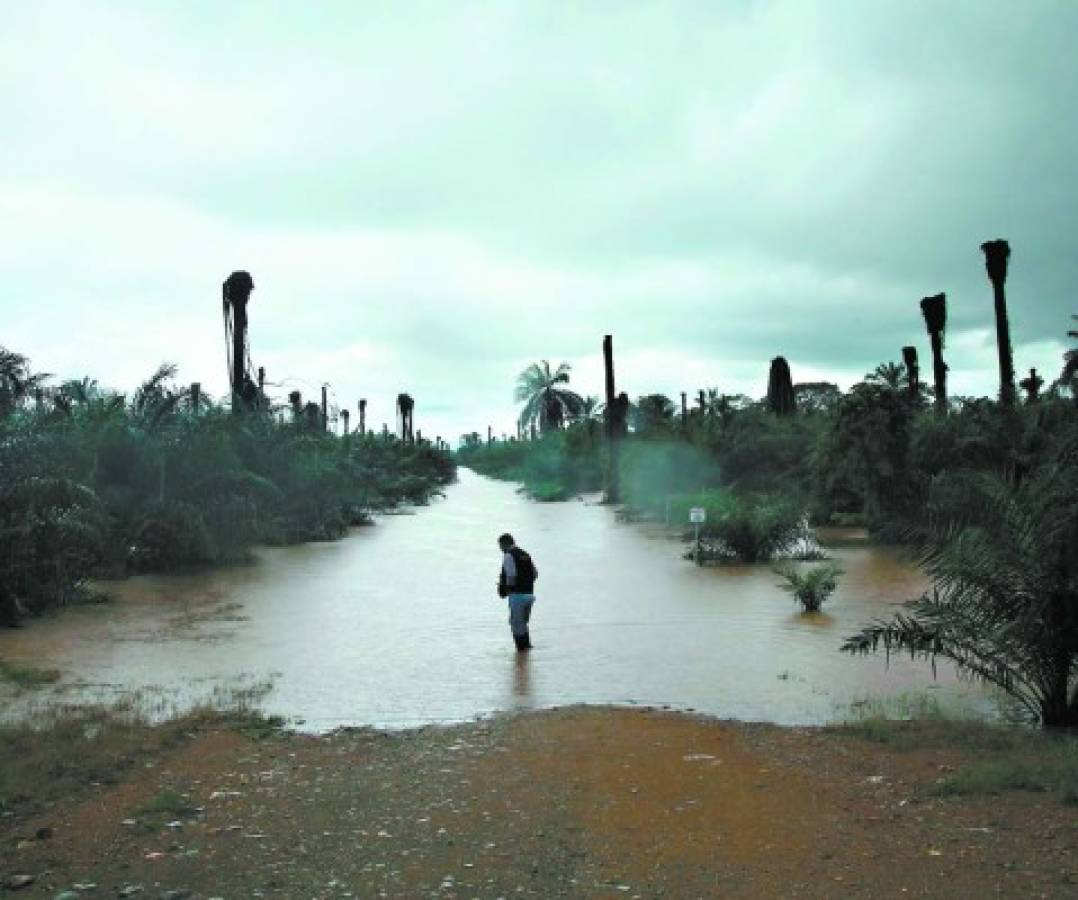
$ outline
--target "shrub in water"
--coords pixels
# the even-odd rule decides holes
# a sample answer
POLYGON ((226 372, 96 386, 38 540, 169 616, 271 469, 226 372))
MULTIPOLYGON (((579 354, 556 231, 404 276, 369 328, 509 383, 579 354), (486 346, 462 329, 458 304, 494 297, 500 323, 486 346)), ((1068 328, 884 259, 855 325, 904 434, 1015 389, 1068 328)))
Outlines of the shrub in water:
POLYGON ((802 573, 788 567, 774 570, 777 574, 786 580, 779 586, 793 594, 805 612, 817 612, 837 587, 839 576, 844 572, 834 565, 816 566, 802 573))
POLYGON ((725 508, 715 520, 708 522, 706 533, 719 539, 742 561, 751 563, 769 560, 776 554, 791 547, 801 535, 802 512, 798 506, 786 498, 767 494, 758 494, 746 497, 730 496, 725 508))

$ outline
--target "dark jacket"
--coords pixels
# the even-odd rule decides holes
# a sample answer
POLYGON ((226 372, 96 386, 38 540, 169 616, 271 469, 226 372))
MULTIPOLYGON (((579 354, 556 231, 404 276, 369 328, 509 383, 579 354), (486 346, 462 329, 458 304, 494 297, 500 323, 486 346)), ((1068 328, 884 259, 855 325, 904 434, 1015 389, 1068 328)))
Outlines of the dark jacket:
POLYGON ((504 563, 499 577, 499 595, 504 597, 511 593, 528 594, 534 593, 534 583, 538 575, 538 571, 528 553, 520 547, 513 546, 506 552, 512 557, 516 571, 516 575, 511 584, 506 575, 504 563))

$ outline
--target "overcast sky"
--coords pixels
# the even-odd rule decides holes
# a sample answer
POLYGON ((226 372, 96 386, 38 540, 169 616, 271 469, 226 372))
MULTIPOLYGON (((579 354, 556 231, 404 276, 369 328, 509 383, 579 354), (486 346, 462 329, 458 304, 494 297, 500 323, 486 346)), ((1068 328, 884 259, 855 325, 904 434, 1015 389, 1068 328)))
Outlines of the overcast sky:
POLYGON ((805 2, 386 2, 0 2, 0 344, 29 356, 35 368, 129 390, 166 359, 213 393, 227 390, 219 284, 234 269, 249 269, 257 285, 249 307, 252 356, 281 395, 296 387, 312 400, 324 381, 342 406, 369 398, 369 423, 393 422, 393 398, 402 390, 416 397, 416 427, 455 440, 466 430, 512 430, 514 377, 531 361, 571 362, 573 387, 583 394, 601 394, 601 336, 614 333, 618 388, 637 394, 710 388, 761 396, 772 356, 786 355, 796 381, 829 379, 845 387, 911 342, 931 369, 918 299, 943 290, 949 295, 948 357, 953 392, 992 394, 998 389, 992 300, 978 244, 1000 236, 1012 242, 1009 300, 1016 369, 1058 376, 1077 287, 1078 3, 980 0, 805 2))

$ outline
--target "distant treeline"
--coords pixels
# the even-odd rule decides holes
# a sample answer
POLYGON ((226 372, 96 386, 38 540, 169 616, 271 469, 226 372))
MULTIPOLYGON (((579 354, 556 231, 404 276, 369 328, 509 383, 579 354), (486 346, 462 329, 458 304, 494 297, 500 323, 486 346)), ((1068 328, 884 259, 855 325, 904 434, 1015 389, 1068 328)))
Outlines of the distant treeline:
POLYGON ((392 437, 330 434, 308 420, 266 410, 237 415, 173 384, 174 369, 165 365, 130 396, 103 390, 87 379, 52 386, 45 376, 33 374, 26 359, 0 347, 0 622, 13 622, 21 616, 85 597, 89 577, 137 572, 174 572, 191 567, 244 560, 255 545, 338 539, 350 525, 368 522, 370 513, 405 502, 422 503, 455 477, 455 464, 448 454, 424 442, 402 442, 392 437))
MULTIPOLYGON (((1069 389, 1052 392, 1012 408, 986 398, 953 398, 945 415, 932 407, 927 389, 910 390, 904 366, 888 362, 845 392, 826 382, 794 385, 795 406, 777 415, 768 401, 704 390, 683 410, 665 395, 641 395, 629 408, 627 433, 620 440, 619 465, 620 499, 632 509, 665 515, 669 505, 679 516, 690 505, 722 504, 729 494, 796 506, 818 524, 863 524, 879 529, 923 496, 931 479, 946 470, 973 470, 1008 474, 1035 467, 1078 436, 1078 406, 1069 389)), ((466 436, 457 454, 458 462, 486 475, 521 482, 530 496, 542 500, 561 500, 581 492, 603 490, 608 441, 601 406, 588 402, 586 412, 539 433, 534 440, 483 441, 478 435, 466 436)))

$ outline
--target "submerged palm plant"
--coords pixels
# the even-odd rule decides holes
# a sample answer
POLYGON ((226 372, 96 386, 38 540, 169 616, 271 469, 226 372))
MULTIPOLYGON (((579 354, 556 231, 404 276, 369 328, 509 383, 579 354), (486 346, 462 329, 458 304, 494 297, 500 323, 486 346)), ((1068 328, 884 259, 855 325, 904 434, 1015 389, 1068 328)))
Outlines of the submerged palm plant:
POLYGON ((536 423, 542 432, 558 428, 567 420, 578 414, 583 406, 583 399, 567 387, 571 367, 566 363, 562 363, 552 372, 548 360, 528 366, 518 377, 514 400, 525 403, 520 415, 520 423, 524 428, 536 423))
POLYGON ((1016 488, 998 475, 960 471, 939 477, 930 489, 925 522, 904 528, 903 536, 913 544, 933 586, 932 592, 912 601, 889 621, 876 621, 846 640, 842 650, 854 653, 905 650, 914 657, 951 659, 962 673, 995 685, 1016 699, 1046 726, 1078 726, 1078 439, 1070 439, 1051 462, 1029 475, 1016 488))
POLYGON ((829 564, 814 567, 802 573, 790 568, 776 568, 774 572, 785 580, 779 586, 793 595, 796 601, 800 603, 804 612, 817 612, 838 586, 838 577, 844 573, 838 566, 829 564))

